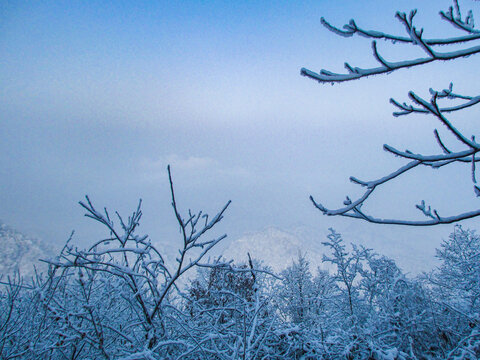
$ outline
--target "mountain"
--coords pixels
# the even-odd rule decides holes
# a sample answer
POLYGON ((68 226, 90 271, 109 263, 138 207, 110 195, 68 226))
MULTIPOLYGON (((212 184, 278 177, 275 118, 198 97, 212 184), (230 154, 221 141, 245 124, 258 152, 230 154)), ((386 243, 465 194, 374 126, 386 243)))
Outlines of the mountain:
POLYGON ((232 241, 223 252, 223 256, 227 259, 232 259, 238 263, 244 263, 248 261, 248 252, 255 259, 260 260, 266 265, 272 268, 275 272, 279 272, 292 264, 292 262, 298 258, 299 254, 305 255, 310 263, 312 271, 318 266, 323 269, 327 269, 328 265, 321 262, 323 254, 320 242, 316 243, 310 241, 306 241, 302 236, 294 231, 287 231, 274 227, 269 227, 262 231, 248 233, 237 239, 232 241))
POLYGON ((20 232, 0 222, 0 275, 10 275, 19 270, 21 275, 26 276, 34 274, 34 266, 41 271, 46 270, 46 265, 37 259, 53 257, 53 249, 46 245, 38 239, 27 236, 20 232))
MULTIPOLYGON (((230 240, 223 252, 223 256, 227 259, 232 259, 238 263, 246 262, 248 258, 247 253, 269 266, 275 271, 280 271, 286 268, 298 257, 299 253, 305 255, 311 266, 312 271, 318 267, 325 270, 331 269, 331 264, 322 263, 322 258, 327 248, 321 244, 327 239, 328 229, 318 229, 308 226, 299 226, 288 231, 273 227, 269 227, 261 231, 248 233, 234 240, 230 240)), ((439 246, 441 239, 448 237, 449 230, 437 231, 432 233, 420 232, 416 229, 378 227, 378 226, 356 226, 345 227, 335 230, 341 234, 348 250, 351 243, 369 248, 380 255, 384 255, 393 259, 404 272, 413 275, 433 269, 437 262, 435 258, 435 248, 439 246)))

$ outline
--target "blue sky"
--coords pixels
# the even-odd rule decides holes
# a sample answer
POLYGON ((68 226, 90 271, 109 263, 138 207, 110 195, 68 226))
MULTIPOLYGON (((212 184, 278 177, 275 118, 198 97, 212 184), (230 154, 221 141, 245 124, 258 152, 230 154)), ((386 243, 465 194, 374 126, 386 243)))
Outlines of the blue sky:
MULTIPOLYGON (((374 66, 369 40, 339 38, 319 25, 321 15, 339 27, 353 17, 363 26, 402 34, 402 28, 393 17, 396 10, 419 9, 418 21, 432 37, 458 33, 440 21, 437 10, 448 8, 450 1, 421 1, 419 5, 414 1, 289 1, 279 2, 181 1, 116 1, 3 2, 0 8, 0 129, 3 139, 0 145, 0 219, 27 232, 58 241, 64 240, 72 229, 77 229, 79 240, 96 235, 97 228, 84 219, 76 202, 88 193, 96 204, 128 213, 141 197, 144 201, 144 221, 141 228, 155 239, 167 238, 177 231, 171 211, 165 166, 171 163, 182 209, 204 209, 211 214, 230 198, 233 202, 220 230, 236 236, 272 225, 287 229, 303 223, 323 231, 331 225, 341 232, 352 221, 322 217, 307 201, 310 194, 335 208, 347 193, 354 195, 356 189, 347 181, 350 174, 366 179, 380 176, 403 163, 382 152, 383 143, 427 152, 435 149, 431 130, 438 124, 426 117, 393 119, 389 97, 405 100, 411 88, 426 96, 429 87, 444 88, 453 80, 458 92, 476 95, 471 71, 479 65, 476 57, 334 86, 320 85, 299 75, 300 67, 341 71, 346 60, 357 66, 374 66)), ((388 188, 371 202, 372 212, 403 216, 416 216, 413 205, 424 198, 449 214, 477 206, 471 192, 467 169, 438 173, 421 171, 388 188)), ((407 230, 411 236, 438 241, 441 233, 447 236, 451 227, 429 230, 407 230)), ((406 47, 394 47, 381 43, 383 53, 396 59, 417 54, 406 47)), ((467 117, 477 114, 474 110, 467 112, 461 126, 472 127, 467 117)), ((473 1, 464 1, 466 8, 479 6, 473 1)))

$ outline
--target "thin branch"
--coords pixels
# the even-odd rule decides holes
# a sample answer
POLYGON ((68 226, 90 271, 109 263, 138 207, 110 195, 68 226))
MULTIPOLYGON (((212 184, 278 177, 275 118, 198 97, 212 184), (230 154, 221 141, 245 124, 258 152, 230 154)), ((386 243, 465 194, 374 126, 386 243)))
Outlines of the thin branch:
POLYGON ((366 68, 368 69, 354 68, 358 71, 354 73, 344 74, 335 73, 322 69, 319 73, 303 68, 301 69, 300 74, 307 77, 322 83, 335 83, 349 81, 375 75, 389 73, 396 70, 413 67, 430 63, 436 61, 446 61, 469 56, 480 53, 480 45, 453 52, 445 52, 443 53, 435 52, 433 57, 421 58, 396 62, 389 62, 389 67, 383 66, 375 68, 366 68))
POLYGON ((449 45, 467 43, 480 39, 480 32, 474 29, 473 16, 471 12, 463 21, 461 17, 458 6, 456 6, 456 16, 453 15, 453 9, 451 8, 446 12, 440 12, 441 19, 449 21, 453 26, 468 32, 470 34, 464 36, 441 39, 423 39, 423 29, 417 30, 413 23, 413 19, 416 13, 416 10, 411 11, 408 17, 405 13, 397 12, 396 17, 405 27, 408 37, 399 36, 388 34, 378 31, 362 29, 352 20, 341 29, 333 26, 322 17, 321 22, 326 28, 334 33, 343 37, 350 37, 356 34, 368 38, 376 40, 381 39, 388 40, 394 43, 406 43, 421 47, 428 55, 428 57, 394 62, 387 62, 380 56, 377 47, 375 40, 372 44, 374 58, 381 63, 381 67, 363 69, 345 64, 349 74, 341 74, 328 71, 323 69, 318 73, 302 67, 300 74, 322 83, 332 83, 348 81, 370 76, 387 73, 404 68, 408 68, 426 64, 435 61, 444 61, 451 60, 476 54, 480 52, 480 46, 475 46, 461 49, 457 51, 449 52, 440 52, 433 50, 432 46, 443 45, 449 45))

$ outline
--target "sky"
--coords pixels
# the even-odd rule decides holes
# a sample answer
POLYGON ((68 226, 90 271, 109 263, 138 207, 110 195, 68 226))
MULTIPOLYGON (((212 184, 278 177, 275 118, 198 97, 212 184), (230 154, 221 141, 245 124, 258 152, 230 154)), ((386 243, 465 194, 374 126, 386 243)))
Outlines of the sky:
MULTIPOLYGON (((178 233, 170 201, 166 166, 170 163, 180 209, 204 210, 212 215, 229 200, 233 201, 218 229, 233 238, 271 226, 288 229, 304 224, 324 234, 331 225, 341 232, 345 228, 379 233, 399 230, 384 226, 372 226, 349 219, 324 217, 310 205, 309 194, 331 208, 340 207, 346 194, 354 196, 362 193, 347 180, 351 174, 365 180, 381 177, 405 163, 381 150, 384 143, 425 153, 437 152, 431 131, 440 124, 427 116, 391 117, 390 96, 405 102, 410 89, 426 97, 430 87, 444 89, 453 80, 455 91, 475 96, 475 78, 480 58, 474 57, 331 86, 319 84, 300 75, 300 69, 343 71, 344 61, 360 67, 376 66, 369 41, 362 38, 340 38, 320 25, 321 16, 339 27, 353 18, 363 27, 402 34, 404 30, 394 17, 395 12, 418 8, 417 22, 429 38, 460 34, 439 19, 438 11, 447 9, 451 1, 316 1, 117 1, 51 1, 31 2, 3 1, 0 5, 0 199, 0 220, 25 232, 59 244, 75 229, 78 243, 88 243, 103 230, 84 216, 78 203, 87 193, 95 204, 128 215, 142 198, 144 214, 140 230, 156 241, 171 243, 178 233)), ((467 168, 457 167, 434 172, 422 169, 386 186, 367 204, 371 214, 383 217, 420 218, 413 206, 424 199, 446 215, 477 208, 467 168)), ((432 249, 452 231, 452 225, 434 228, 401 230, 404 236, 418 238, 419 250, 432 249)), ((393 61, 421 55, 408 47, 381 42, 380 50, 393 61)), ((459 128, 475 133, 471 119, 479 110, 471 109, 456 116, 459 128)), ((463 1, 464 10, 480 6, 473 1, 463 1)), ((469 220, 464 225, 475 229, 478 220, 469 220)))

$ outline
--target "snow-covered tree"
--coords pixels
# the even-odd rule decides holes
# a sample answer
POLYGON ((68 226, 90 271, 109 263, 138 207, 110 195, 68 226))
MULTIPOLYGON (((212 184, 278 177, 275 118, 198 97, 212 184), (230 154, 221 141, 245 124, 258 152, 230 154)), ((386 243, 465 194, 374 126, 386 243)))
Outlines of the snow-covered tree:
MULTIPOLYGON (((428 219, 414 221, 399 219, 386 219, 370 215, 361 208, 375 190, 390 181, 420 166, 424 166, 436 169, 455 163, 461 163, 470 167, 474 196, 480 196, 480 188, 477 184, 476 175, 476 164, 479 160, 476 156, 480 149, 480 145, 473 135, 464 134, 448 119, 448 115, 480 103, 480 95, 472 96, 454 92, 452 83, 446 89, 440 90, 430 89, 431 99, 424 99, 412 91, 408 93, 412 104, 402 103, 393 99, 389 100, 397 109, 393 116, 402 116, 414 113, 431 115, 447 128, 450 134, 458 143, 460 150, 453 150, 447 146, 435 128, 434 135, 439 147, 438 154, 420 154, 409 150, 403 151, 384 144, 384 150, 394 155, 409 160, 406 164, 394 171, 378 179, 366 181, 351 176, 350 181, 366 189, 362 195, 354 200, 347 196, 343 207, 336 209, 328 208, 315 200, 312 195, 310 198, 316 208, 326 215, 339 215, 363 220, 375 223, 423 226, 450 223, 480 215, 480 209, 459 214, 445 215, 427 205, 422 201, 415 207, 428 219), (443 105, 444 102, 452 102, 452 105, 443 105)), ((344 37, 361 36, 372 40, 373 55, 378 63, 378 67, 364 69, 345 63, 347 73, 341 74, 323 70, 317 73, 303 67, 301 74, 320 83, 335 83, 354 80, 374 75, 390 73, 401 69, 471 56, 480 52, 480 31, 474 27, 474 16, 471 10, 464 16, 461 11, 458 0, 453 0, 453 6, 446 11, 440 11, 440 18, 459 30, 461 34, 443 38, 425 38, 423 28, 419 29, 414 22, 417 11, 413 10, 408 14, 397 11, 396 18, 405 28, 405 36, 390 34, 386 32, 365 29, 352 20, 341 29, 334 26, 322 18, 321 21, 324 26, 335 34, 344 37), (424 57, 393 62, 386 59, 381 55, 377 45, 379 38, 395 44, 409 44, 424 51, 424 57), (454 45, 454 50, 444 50, 454 45)))
POLYGON ((223 207, 218 214, 211 218, 201 212, 194 214, 189 211, 187 218, 182 217, 177 206, 170 169, 168 168, 173 208, 182 236, 178 257, 173 261, 167 261, 147 236, 136 235, 142 214, 140 205, 126 221, 117 213, 119 227, 115 225, 107 210, 98 211, 88 197, 80 204, 86 211, 86 216, 100 223, 108 229, 110 236, 95 242, 87 249, 79 249, 68 242, 56 259, 48 260, 50 268, 47 278, 27 286, 15 278, 2 284, 7 287, 0 294, 1 307, 0 316, 0 357, 7 359, 17 357, 28 359, 50 358, 145 359, 174 357, 192 347, 175 321, 179 310, 175 305, 175 292, 178 286, 178 280, 188 271, 199 266, 206 268, 224 266, 229 264, 202 262, 210 250, 224 239, 225 235, 205 240, 206 233, 220 221, 230 202, 223 207))
POLYGON ((339 295, 333 294, 329 300, 325 347, 320 347, 323 358, 372 359, 402 359, 433 358, 447 355, 438 344, 440 340, 437 334, 432 309, 432 303, 421 282, 406 278, 393 260, 376 254, 372 250, 352 245, 351 250, 347 249, 340 234, 331 229, 327 241, 323 243, 331 252, 323 260, 332 263, 335 267, 333 278, 339 290, 339 295))
POLYGON ((344 243, 341 235, 331 228, 327 237, 328 241, 321 243, 331 251, 331 256, 325 255, 322 261, 332 263, 335 267, 334 278, 340 288, 343 295, 344 317, 350 321, 353 325, 357 323, 359 313, 357 307, 358 299, 360 295, 359 288, 359 283, 365 260, 369 253, 369 250, 362 247, 358 247, 352 244, 352 251, 348 252, 344 243))
POLYGON ((449 236, 448 240, 444 240, 441 245, 440 249, 437 249, 437 256, 442 262, 438 270, 431 278, 432 282, 443 288, 443 296, 456 301, 461 309, 469 312, 473 310, 480 311, 480 242, 480 236, 473 231, 464 229, 460 226, 455 226, 453 233, 449 236))
POLYGON ((474 231, 464 229, 460 226, 456 226, 450 237, 441 244, 441 248, 437 250, 437 257, 442 261, 438 269, 427 275, 427 280, 431 287, 435 301, 436 319, 445 346, 449 351, 449 358, 456 359, 475 359, 480 357, 480 266, 479 258, 480 254, 480 237, 474 231))
POLYGON ((200 356, 224 359, 249 359, 268 358, 269 354, 276 353, 277 358, 282 358, 284 352, 279 345, 285 341, 276 331, 279 323, 272 299, 271 285, 272 277, 267 269, 262 269, 260 265, 250 259, 248 265, 235 265, 215 267, 200 270, 196 279, 192 281, 184 297, 185 307, 182 328, 188 336, 192 338, 197 345, 184 353, 181 357, 196 359, 200 356))
POLYGON ((285 333, 292 348, 291 352, 298 358, 315 358, 324 353, 327 346, 326 342, 329 335, 330 330, 339 319, 336 312, 332 311, 334 303, 338 298, 339 290, 333 277, 325 271, 319 269, 315 276, 311 273, 309 263, 304 255, 299 253, 297 260, 281 273, 282 281, 276 292, 279 310, 285 324, 285 333))
POLYGON ((278 277, 253 260, 246 264, 235 265, 222 259, 207 263, 197 263, 197 275, 186 288, 172 285, 160 304, 158 313, 148 321, 147 315, 158 303, 158 293, 165 290, 169 278, 164 272, 168 262, 152 263, 156 258, 142 247, 142 243, 125 245, 124 249, 136 249, 123 258, 124 251, 114 251, 113 245, 93 250, 79 250, 68 244, 57 259, 52 261, 49 273, 27 280, 17 276, 0 280, 0 358, 5 359, 177 359, 384 359, 477 359, 480 355, 480 324, 478 294, 480 239, 474 232, 457 227, 454 232, 442 245, 437 254, 442 264, 431 273, 414 279, 405 276, 392 260, 360 247, 347 247, 340 235, 332 230, 324 244, 329 251, 325 259, 335 267, 331 274, 324 271, 312 273, 305 258, 301 256, 278 277), (149 273, 152 264, 163 271, 149 273), (154 277, 158 282, 154 289, 154 277))
POLYGON ((307 324, 307 320, 311 317, 309 313, 313 308, 313 303, 315 296, 313 289, 312 275, 309 268, 309 264, 304 255, 300 254, 299 255, 296 261, 281 274, 284 282, 280 296, 284 300, 285 306, 285 311, 294 324, 307 324))

